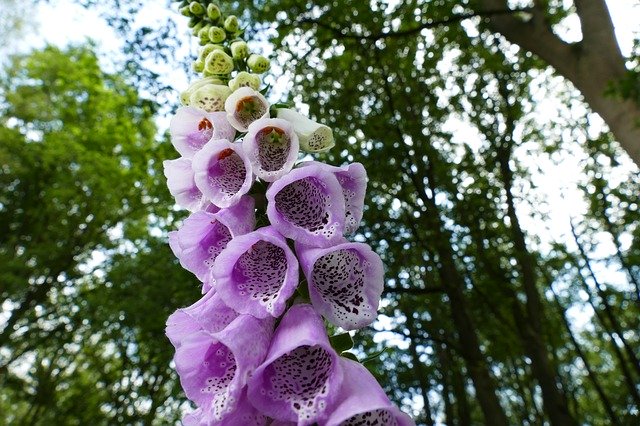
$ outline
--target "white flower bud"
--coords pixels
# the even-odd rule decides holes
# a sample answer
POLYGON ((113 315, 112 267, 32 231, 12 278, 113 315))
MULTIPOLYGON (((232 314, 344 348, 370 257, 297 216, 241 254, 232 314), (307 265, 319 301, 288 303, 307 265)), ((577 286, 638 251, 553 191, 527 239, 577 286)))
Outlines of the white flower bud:
POLYGON ((215 50, 208 54, 205 60, 205 71, 212 74, 222 75, 232 73, 234 66, 233 60, 228 54, 221 50, 215 50))
POLYGON ((266 57, 259 55, 253 54, 248 57, 247 64, 251 70, 253 72, 261 74, 269 70, 270 66, 270 61, 266 57))
POLYGON ((255 90, 258 90, 261 84, 261 78, 256 74, 251 74, 247 72, 243 71, 238 73, 236 77, 229 81, 229 84, 228 84, 232 91, 236 91, 241 87, 249 87, 255 90))
POLYGON ((231 43, 230 48, 232 56, 235 60, 243 59, 249 56, 249 49, 247 43, 241 40, 231 43))
POLYGON ((189 105, 210 112, 224 111, 225 102, 232 93, 228 86, 220 84, 205 84, 192 92, 189 101, 189 105))
POLYGON ((332 130, 328 126, 318 123, 291 109, 282 108, 277 110, 277 118, 284 119, 292 123, 295 132, 298 136, 301 150, 313 153, 327 151, 335 145, 332 130))
POLYGON ((234 34, 232 33, 237 33, 239 30, 239 22, 236 16, 232 15, 230 15, 225 19, 224 24, 224 29, 228 32, 234 34))
POLYGON ((219 43, 223 42, 226 38, 226 32, 221 28, 216 26, 212 26, 208 31, 208 37, 211 42, 215 43, 219 43))

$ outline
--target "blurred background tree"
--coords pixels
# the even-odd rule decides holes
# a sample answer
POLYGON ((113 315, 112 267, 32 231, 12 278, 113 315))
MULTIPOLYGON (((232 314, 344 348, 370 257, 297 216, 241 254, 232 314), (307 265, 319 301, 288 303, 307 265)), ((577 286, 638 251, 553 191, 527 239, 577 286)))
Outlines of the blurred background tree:
MULTIPOLYGON (((388 271, 381 321, 356 337, 358 350, 367 355, 391 348, 366 364, 382 378, 389 392, 421 424, 632 425, 640 419, 640 227, 638 171, 616 139, 584 103, 576 89, 617 135, 616 126, 599 108, 600 102, 631 106, 621 125, 634 124, 637 55, 624 59, 618 50, 593 49, 595 39, 614 36, 605 15, 591 16, 586 9, 601 1, 533 1, 508 9, 503 1, 454 1, 362 2, 273 0, 222 3, 226 11, 241 13, 253 33, 270 37, 276 51, 274 73, 286 76, 276 94, 309 107, 310 114, 334 129, 338 146, 322 160, 337 164, 360 160, 369 171, 368 206, 361 232, 383 257, 388 271), (598 57, 617 71, 602 79, 592 66, 570 64, 588 57, 588 63, 598 57), (582 26, 582 40, 570 43, 566 28, 576 16, 582 26), (584 87, 591 79, 596 87, 589 96, 584 87), (554 46, 568 55, 552 53, 554 46)), ((10 424, 173 424, 184 401, 169 365, 172 352, 161 330, 170 311, 197 298, 195 279, 179 269, 163 239, 179 217, 171 208, 158 162, 176 156, 164 136, 155 134, 152 118, 167 87, 159 87, 143 62, 158 57, 180 60, 175 46, 187 42, 188 35, 160 22, 153 28, 137 25, 136 15, 145 12, 145 1, 100 2, 104 16, 128 41, 120 74, 101 72, 93 47, 51 48, 14 59, 2 80, 0 223, 0 282, 6 321, 1 336, 0 414, 10 424)), ((98 2, 80 0, 85 6, 98 7, 98 2)))

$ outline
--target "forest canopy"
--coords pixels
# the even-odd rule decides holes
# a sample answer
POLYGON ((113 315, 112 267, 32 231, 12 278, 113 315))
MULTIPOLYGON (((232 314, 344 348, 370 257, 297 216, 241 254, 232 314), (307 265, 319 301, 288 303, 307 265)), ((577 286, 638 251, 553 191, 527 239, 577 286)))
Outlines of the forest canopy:
MULTIPOLYGON (((221 9, 240 16, 257 45, 272 45, 272 101, 307 105, 310 115, 333 129, 337 146, 318 158, 336 166, 361 161, 369 177, 363 222, 354 240, 368 241, 386 264, 381 320, 354 335, 354 353, 372 358, 366 363, 395 402, 421 424, 634 425, 640 417, 640 217, 638 51, 622 56, 604 0, 511 2, 484 0, 465 1, 356 2, 277 0, 265 2, 220 2, 221 9), (570 43, 557 34, 569 17, 578 18, 582 40, 570 43)), ((178 5, 166 4, 176 15, 147 28, 137 18, 146 11, 147 1, 76 2, 98 11, 124 41, 122 56, 106 67, 99 40, 65 47, 49 46, 11 57, 0 74, 0 290, 3 310, 0 319, 0 424, 174 424, 189 405, 170 362, 174 353, 163 331, 170 313, 198 297, 198 279, 179 266, 167 244, 167 233, 185 218, 168 193, 161 163, 177 156, 164 131, 169 111, 177 106, 180 87, 167 87, 163 61, 176 73, 189 64, 177 46, 189 44, 190 32, 179 24, 178 5)))

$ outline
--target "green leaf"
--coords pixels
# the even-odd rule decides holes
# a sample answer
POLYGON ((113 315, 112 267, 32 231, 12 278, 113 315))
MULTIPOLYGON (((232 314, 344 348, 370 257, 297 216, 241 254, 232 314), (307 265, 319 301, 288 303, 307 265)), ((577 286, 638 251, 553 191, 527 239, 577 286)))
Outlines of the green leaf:
POLYGON ((330 343, 332 347, 337 351, 335 352, 341 353, 350 350, 353 346, 354 343, 351 335, 347 332, 339 334, 330 337, 330 343))

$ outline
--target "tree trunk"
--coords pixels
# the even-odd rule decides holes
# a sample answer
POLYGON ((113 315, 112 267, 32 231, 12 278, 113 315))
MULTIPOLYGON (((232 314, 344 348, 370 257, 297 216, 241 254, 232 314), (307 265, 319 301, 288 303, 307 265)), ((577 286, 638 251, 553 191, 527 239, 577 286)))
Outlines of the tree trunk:
POLYGON ((552 292, 554 297, 554 301, 566 331, 579 357, 584 365, 587 372, 587 375, 600 399, 602 405, 610 419, 612 425, 620 425, 620 422, 613 410, 611 403, 599 382, 589 360, 573 333, 565 313, 566 311, 562 305, 557 294, 554 290, 550 279, 548 279, 548 287, 552 292))
MULTIPOLYGON (((509 165, 512 149, 512 141, 511 136, 514 129, 514 123, 510 116, 506 116, 507 128, 496 148, 498 164, 506 195, 507 215, 509 217, 511 234, 514 245, 514 254, 519 270, 522 284, 526 297, 525 307, 526 315, 518 323, 522 343, 532 362, 532 371, 541 388, 544 403, 543 407, 552 425, 559 426, 573 425, 578 424, 570 413, 565 393, 561 389, 557 372, 552 365, 545 340, 543 325, 544 307, 537 286, 537 265, 527 246, 524 233, 520 225, 516 210, 512 191, 513 181, 513 172, 509 165)), ((519 306, 513 307, 516 317, 522 317, 519 306)), ((519 305, 516 297, 511 303, 519 305)))
MULTIPOLYGON (((415 158, 415 150, 413 156, 407 151, 407 155, 414 157, 414 163, 420 172, 420 176, 407 169, 408 176, 413 184, 416 193, 428 207, 429 213, 421 215, 422 224, 435 238, 435 251, 438 257, 438 272, 441 283, 450 301, 450 310, 453 323, 458 335, 459 349, 461 355, 465 361, 469 375, 473 381, 476 392, 476 396, 481 407, 486 423, 496 426, 505 426, 509 424, 506 414, 499 401, 497 393, 497 386, 490 372, 484 356, 480 348, 480 342, 476 333, 476 328, 469 314, 470 310, 464 295, 465 282, 456 266, 451 244, 450 236, 444 228, 439 215, 439 209, 434 199, 436 185, 433 174, 423 168, 424 163, 415 158), (427 176, 431 191, 431 195, 427 194, 424 180, 427 176)), ((395 105, 395 99, 393 91, 389 83, 389 76, 386 68, 380 58, 376 56, 379 68, 384 77, 383 86, 386 96, 385 100, 393 116, 397 116, 398 110, 395 105)), ((404 139, 405 133, 398 122, 391 124, 391 130, 395 132, 400 139, 404 139)), ((418 140, 422 139, 422 135, 409 135, 418 140)), ((429 150, 428 145, 424 143, 425 151, 429 150)), ((400 144, 405 150, 407 146, 400 144)), ((425 152, 428 158, 430 153, 425 152)), ((401 94, 399 98, 405 98, 401 94)), ((429 157, 427 161, 433 160, 429 157)))
POLYGON ((409 345, 409 349, 412 360, 413 370, 415 373, 420 386, 420 390, 424 401, 424 418, 426 426, 433 426, 434 424, 428 393, 430 389, 429 381, 418 354, 416 342, 417 337, 416 335, 415 322, 410 313, 405 313, 406 321, 406 325, 409 332, 409 337, 410 341, 409 345))
MULTIPOLYGON (((555 35, 550 25, 546 22, 545 13, 540 1, 536 0, 527 21, 514 14, 498 13, 486 18, 491 28, 501 34, 509 41, 538 56, 554 68, 580 91, 593 111, 599 114, 607 124, 611 131, 634 162, 640 166, 640 107, 637 103, 607 94, 612 84, 619 82, 626 74, 625 59, 618 46, 610 16, 604 0, 574 0, 582 28, 583 38, 579 43, 568 44, 555 35)), ((504 0, 478 0, 479 10, 508 10, 508 2, 504 0)))
MULTIPOLYGON (((451 361, 446 345, 440 344, 435 344, 434 347, 440 366, 439 371, 442 378, 441 381, 443 389, 442 392, 442 397, 444 404, 444 413, 445 415, 444 424, 450 426, 457 424, 453 410, 454 406, 451 398, 452 388, 450 380, 450 374, 452 374, 455 367, 451 361)), ((455 395, 455 389, 453 389, 454 393, 455 395)))

